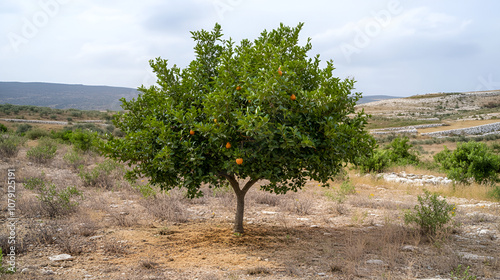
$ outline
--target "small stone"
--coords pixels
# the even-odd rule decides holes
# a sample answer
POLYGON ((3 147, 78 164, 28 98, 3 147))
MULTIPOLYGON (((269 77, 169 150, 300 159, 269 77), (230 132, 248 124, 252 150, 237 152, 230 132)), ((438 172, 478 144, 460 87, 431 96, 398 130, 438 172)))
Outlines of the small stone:
POLYGON ((54 271, 50 270, 42 270, 42 274, 47 275, 51 275, 55 274, 54 271))
POLYGON ((89 237, 89 240, 93 240, 98 239, 103 237, 103 235, 97 235, 95 236, 89 237))
POLYGON ((23 268, 21 271, 21 273, 28 273, 29 271, 29 269, 27 268, 23 268))
POLYGON ((297 220, 304 221, 308 221, 311 219, 307 218, 297 218, 297 220))
POLYGON ((49 257, 49 260, 54 261, 62 261, 71 260, 75 259, 70 255, 68 254, 59 254, 61 255, 56 255, 49 257))
POLYGON ((316 225, 312 225, 309 227, 314 228, 318 228, 320 226, 316 225))
POLYGON ((317 273, 318 276, 326 276, 326 273, 317 273))
POLYGON ((418 249, 417 247, 410 245, 406 245, 402 247, 402 251, 408 251, 412 252, 418 249))
POLYGON ((385 263, 381 260, 367 260, 366 263, 367 264, 382 265, 385 263))
POLYGON ((269 211, 262 211, 263 214, 269 214, 270 215, 277 214, 277 212, 269 211))

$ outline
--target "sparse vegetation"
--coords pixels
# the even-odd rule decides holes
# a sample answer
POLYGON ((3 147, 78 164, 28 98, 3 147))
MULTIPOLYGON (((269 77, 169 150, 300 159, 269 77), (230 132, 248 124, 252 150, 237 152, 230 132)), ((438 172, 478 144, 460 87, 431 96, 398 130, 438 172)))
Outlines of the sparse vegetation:
POLYGON ((416 224, 423 234, 434 236, 440 230, 444 228, 452 219, 455 214, 456 209, 455 205, 447 203, 445 199, 439 199, 438 194, 432 194, 428 191, 424 190, 424 196, 418 196, 418 203, 413 210, 406 210, 404 216, 404 220, 406 224, 416 224))
POLYGON ((75 186, 71 186, 61 189, 57 188, 55 184, 47 182, 42 178, 33 177, 26 180, 24 184, 25 188, 36 192, 38 198, 42 204, 43 213, 48 217, 53 218, 67 215, 75 211, 75 209, 78 205, 78 202, 74 199, 78 197, 82 198, 82 194, 75 186))
POLYGON ((25 138, 14 134, 0 134, 0 157, 5 158, 11 158, 17 156, 19 149, 25 144, 26 140, 25 138))
POLYGON ((44 164, 49 162, 55 157, 57 150, 57 143, 52 139, 48 137, 45 137, 38 140, 37 146, 32 148, 27 151, 26 155, 28 159, 33 161, 37 163, 44 164))

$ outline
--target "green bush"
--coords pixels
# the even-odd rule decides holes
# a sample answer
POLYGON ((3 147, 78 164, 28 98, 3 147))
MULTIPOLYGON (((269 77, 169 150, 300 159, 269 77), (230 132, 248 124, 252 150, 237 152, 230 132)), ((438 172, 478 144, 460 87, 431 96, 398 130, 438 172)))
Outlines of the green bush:
POLYGON ((52 131, 51 133, 51 137, 55 139, 60 139, 66 142, 70 142, 71 137, 73 132, 72 130, 65 127, 65 129, 56 132, 52 131))
POLYGON ((5 158, 11 158, 17 156, 19 149, 23 146, 26 141, 27 140, 23 137, 13 134, 1 134, 0 137, 0 157, 5 158))
POLYGON ((90 187, 98 187, 107 189, 111 189, 113 186, 113 172, 117 170, 122 172, 123 167, 118 163, 109 159, 97 165, 96 167, 87 172, 83 166, 78 167, 80 168, 79 176, 82 180, 85 186, 90 187))
POLYGON ((371 157, 367 157, 363 159, 361 163, 359 165, 360 170, 364 173, 375 172, 379 173, 384 171, 389 165, 390 163, 390 159, 386 150, 375 149, 371 157))
POLYGON ((369 157, 361 158, 359 165, 360 171, 364 173, 373 172, 382 172, 388 167, 392 165, 402 165, 415 164, 419 163, 418 154, 412 149, 413 145, 409 143, 408 137, 404 137, 402 138, 398 137, 393 139, 391 143, 382 149, 376 149, 369 157))
POLYGON ((27 132, 32 129, 32 126, 28 124, 20 124, 17 128, 16 133, 22 135, 23 135, 27 132))
POLYGON ((49 132, 38 128, 34 128, 36 129, 29 130, 29 131, 25 133, 25 137, 31 140, 39 139, 40 138, 45 137, 49 137, 50 136, 49 132))
POLYGON ((57 144, 53 139, 46 137, 45 137, 38 140, 38 145, 28 150, 26 156, 27 154, 28 160, 29 159, 37 163, 47 163, 52 160, 55 156, 57 151, 57 144))
POLYGON ((70 136, 70 142, 74 145, 75 149, 83 151, 94 151, 96 150, 96 146, 95 142, 97 141, 97 137, 96 133, 94 133, 87 131, 81 130, 77 130, 73 131, 70 136))
POLYGON ((79 197, 83 198, 82 194, 75 186, 69 186, 64 189, 60 190, 53 183, 49 183, 41 178, 33 177, 26 180, 24 184, 24 188, 34 191, 38 193, 37 197, 41 202, 44 213, 41 213, 51 218, 53 218, 66 215, 74 211, 78 204, 74 199, 75 197, 79 197))
POLYGON ((485 143, 472 142, 458 143, 456 150, 451 151, 446 148, 434 156, 434 159, 446 173, 449 178, 464 183, 468 183, 472 179, 479 183, 492 182, 497 180, 497 173, 500 168, 500 157, 494 153, 485 143))
POLYGON ((432 194, 428 191, 424 189, 424 196, 418 196, 418 203, 413 210, 407 210, 404 215, 404 222, 407 224, 417 224, 423 234, 434 235, 450 221, 455 214, 455 204, 448 204, 445 199, 439 199, 437 194, 432 194))
POLYGON ((0 133, 3 133, 8 131, 8 129, 5 125, 0 123, 0 133))

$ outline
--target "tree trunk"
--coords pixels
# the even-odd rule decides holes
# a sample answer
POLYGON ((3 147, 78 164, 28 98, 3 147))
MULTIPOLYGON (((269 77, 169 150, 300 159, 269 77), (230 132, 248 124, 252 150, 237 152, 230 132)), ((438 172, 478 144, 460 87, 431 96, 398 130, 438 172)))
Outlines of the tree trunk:
POLYGON ((243 223, 244 212, 245 194, 247 193, 240 192, 239 194, 237 193, 236 192, 237 206, 235 217, 234 228, 234 232, 238 233, 242 233, 244 232, 243 223))
POLYGON ((243 223, 244 211, 245 196, 248 191, 259 179, 250 179, 241 189, 239 183, 234 175, 230 174, 220 173, 219 175, 227 179, 231 185, 235 193, 237 201, 237 207, 235 217, 234 228, 234 232, 239 233, 243 233, 244 231, 243 223))

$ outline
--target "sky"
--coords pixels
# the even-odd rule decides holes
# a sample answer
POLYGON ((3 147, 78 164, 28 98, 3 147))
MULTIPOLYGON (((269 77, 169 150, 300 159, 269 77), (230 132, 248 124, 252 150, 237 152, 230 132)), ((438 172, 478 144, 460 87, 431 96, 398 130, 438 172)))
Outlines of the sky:
POLYGON ((310 38, 313 48, 308 54, 312 57, 318 54, 323 62, 333 60, 336 69, 334 75, 341 78, 353 78, 357 81, 355 91, 368 95, 408 96, 427 93, 475 91, 500 89, 500 1, 490 0, 469 1, 461 0, 420 1, 400 0, 309 0, 143 0, 139 1, 119 0, 1 0, 0 8, 0 81, 40 82, 131 87, 149 86, 156 82, 148 61, 157 57, 168 59, 170 65, 176 64, 184 69, 194 57, 194 44, 189 31, 212 30, 216 22, 222 26, 224 37, 239 42, 243 39, 255 40, 262 31, 275 29, 282 23, 291 27, 303 22, 300 45, 310 38))

